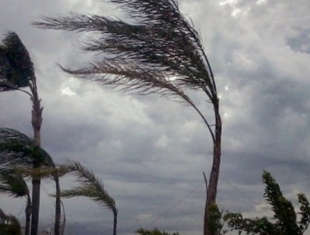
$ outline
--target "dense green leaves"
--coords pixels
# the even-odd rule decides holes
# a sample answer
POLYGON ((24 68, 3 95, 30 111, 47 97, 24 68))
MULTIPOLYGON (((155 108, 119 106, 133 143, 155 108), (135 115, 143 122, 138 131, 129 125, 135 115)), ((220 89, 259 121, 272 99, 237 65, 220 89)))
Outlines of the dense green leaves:
POLYGON ((29 81, 34 78, 34 71, 33 64, 30 58, 29 54, 27 50, 16 33, 10 31, 3 40, 0 46, 0 91, 4 91, 15 90, 29 85, 29 81))
POLYGON ((17 218, 15 216, 9 215, 7 217, 7 223, 1 224, 0 223, 0 227, 1 235, 22 235, 21 227, 19 222, 17 218))
POLYGON ((0 164, 8 164, 32 166, 33 165, 54 166, 52 159, 47 152, 43 149, 37 146, 34 140, 26 135, 16 130, 8 128, 0 128, 0 164))
POLYGON ((1 169, 0 172, 0 192, 6 193, 12 196, 17 197, 21 197, 25 196, 26 197, 30 197, 28 187, 25 181, 21 175, 17 173, 10 169, 1 169))
POLYGON ((274 215, 272 219, 270 220, 266 217, 251 219, 243 217, 241 213, 228 213, 224 215, 224 219, 229 227, 233 230, 238 230, 239 233, 244 232, 247 234, 258 235, 268 235, 272 234, 279 235, 302 235, 307 228, 310 222, 310 210, 309 203, 305 195, 301 194, 298 195, 298 200, 300 204, 300 220, 298 221, 297 215, 291 202, 284 197, 282 192, 279 186, 275 180, 269 172, 264 171, 263 176, 263 181, 266 186, 264 196, 266 200, 271 206, 272 211, 274 215))

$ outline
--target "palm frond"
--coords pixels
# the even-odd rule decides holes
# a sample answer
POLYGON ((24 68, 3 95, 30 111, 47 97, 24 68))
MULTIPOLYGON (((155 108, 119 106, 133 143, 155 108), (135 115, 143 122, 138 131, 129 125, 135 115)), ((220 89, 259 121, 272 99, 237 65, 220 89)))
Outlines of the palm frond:
POLYGON ((111 210, 115 214, 117 214, 117 210, 116 205, 114 200, 104 188, 104 186, 101 181, 101 180, 96 177, 93 172, 92 172, 83 166, 78 162, 69 162, 66 166, 69 170, 75 174, 79 178, 77 179, 81 184, 81 186, 76 187, 70 190, 63 190, 60 195, 63 197, 71 198, 69 197, 82 196, 87 197, 104 206, 111 210))
POLYGON ((20 165, 25 165, 27 166, 35 164, 45 166, 54 166, 53 160, 45 150, 37 146, 33 139, 22 133, 16 130, 8 128, 0 128, 0 165, 9 163, 17 166, 20 165))
POLYGON ((28 87, 29 83, 34 77, 34 68, 29 53, 17 34, 13 32, 9 32, 2 41, 3 45, 0 45, 0 91, 4 91, 15 90, 24 87, 28 87))
MULTIPOLYGON (((132 67, 134 63, 138 64, 138 68, 148 68, 165 78, 164 82, 170 82, 175 88, 186 87, 197 89, 202 89, 212 101, 216 95, 216 87, 212 71, 205 53, 198 33, 180 12, 176 1, 172 0, 161 0, 157 1, 149 0, 107 0, 105 1, 120 5, 127 13, 132 18, 136 19, 136 24, 130 24, 120 20, 96 15, 86 15, 72 14, 67 17, 44 17, 43 21, 34 23, 37 27, 51 29, 77 31, 95 32, 98 37, 84 43, 84 51, 93 51, 109 55, 117 65, 122 66, 126 69, 132 67), (173 75, 174 79, 170 79, 173 75)), ((170 90, 171 86, 163 87, 161 83, 152 84, 148 83, 143 83, 141 79, 131 77, 131 79, 136 79, 136 83, 141 83, 141 86, 136 86, 137 89, 153 89, 160 88, 155 92, 161 92, 164 90, 170 90)), ((99 73, 108 74, 114 74, 104 68, 99 73)), ((69 69, 73 75, 77 75, 82 71, 69 69)), ((90 78, 93 74, 90 70, 83 70, 85 77, 89 71, 90 78)), ((126 75, 121 78, 127 80, 126 75)))
POLYGON ((164 96, 172 96, 179 101, 184 102, 191 102, 190 98, 188 97, 180 87, 174 86, 173 81, 166 80, 162 73, 160 73, 156 70, 152 70, 141 67, 139 65, 131 63, 130 65, 126 61, 119 59, 106 59, 98 64, 94 63, 88 67, 83 69, 76 70, 72 70, 61 67, 64 71, 75 76, 86 80, 90 80, 95 81, 101 84, 108 85, 116 87, 122 87, 123 90, 132 91, 137 90, 139 94, 145 95, 147 94, 160 92, 164 96))
POLYGON ((27 184, 21 175, 10 169, 6 169, 6 170, 1 169, 0 172, 0 192, 9 194, 10 196, 19 197, 30 197, 29 194, 29 190, 27 184))
POLYGON ((16 166, 18 167, 13 167, 13 170, 25 178, 41 178, 39 179, 48 178, 55 178, 55 175, 57 175, 57 177, 61 177, 66 174, 70 172, 66 167, 61 167, 63 166, 57 167, 52 166, 50 167, 44 166, 39 168, 25 167, 24 166, 20 167, 16 166))

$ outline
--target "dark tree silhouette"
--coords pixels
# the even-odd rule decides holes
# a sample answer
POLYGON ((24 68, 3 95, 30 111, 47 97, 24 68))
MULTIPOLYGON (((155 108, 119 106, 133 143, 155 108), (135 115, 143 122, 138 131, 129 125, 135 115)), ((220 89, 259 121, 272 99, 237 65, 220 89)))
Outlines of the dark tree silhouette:
MULTIPOLYGON (((35 73, 33 64, 30 57, 29 53, 16 33, 10 31, 3 40, 0 46, 0 91, 10 91, 19 90, 29 95, 32 102, 32 117, 31 121, 34 134, 34 140, 37 146, 41 147, 41 137, 42 113, 43 109, 41 106, 41 100, 39 99, 35 73), (30 92, 20 89, 29 86, 30 92)), ((41 183, 40 178, 32 178, 32 208, 31 231, 31 235, 37 235, 38 231, 40 200, 40 185, 41 183)), ((61 210, 60 199, 58 196, 56 199, 55 216, 55 235, 59 235, 59 227, 61 210)), ((60 188, 58 176, 55 175, 56 191, 57 189, 59 195, 60 188)), ((34 160, 33 164, 33 168, 40 168, 40 163, 34 160)))
POLYGON ((108 17, 90 14, 86 15, 72 13, 71 15, 62 17, 43 17, 42 21, 33 23, 38 27, 46 29, 66 30, 80 32, 94 32, 94 37, 84 42, 82 47, 85 51, 96 52, 103 56, 83 68, 75 69, 60 67, 66 72, 80 78, 95 81, 101 84, 116 87, 121 87, 125 90, 134 91, 140 94, 158 93, 164 95, 177 97, 179 101, 187 104, 194 108, 203 120, 207 127, 213 141, 213 162, 208 185, 206 184, 207 189, 204 224, 204 235, 210 234, 208 227, 208 209, 211 205, 216 203, 217 188, 220 169, 222 124, 219 108, 219 100, 215 81, 213 73, 198 33, 190 22, 180 12, 177 1, 173 0, 105 0, 118 5, 124 10, 131 19, 133 23, 128 23, 121 20, 108 17), (197 107, 187 94, 188 89, 201 91, 205 93, 213 107, 214 118, 211 122, 197 107))
POLYGON ((22 176, 11 169, 3 168, 4 169, 0 169, 0 192, 3 193, 9 194, 9 195, 17 198, 24 197, 26 198, 25 219, 26 217, 25 227, 25 231, 24 235, 29 235, 30 230, 31 210, 31 199, 29 190, 27 184, 22 176))
POLYGON ((300 215, 298 220, 297 214, 291 202, 285 198, 278 184, 269 172, 264 171, 263 176, 263 182, 266 184, 264 196, 266 200, 270 205, 274 215, 272 219, 265 217, 252 219, 248 218, 244 218, 241 213, 228 213, 224 215, 224 219, 229 227, 233 230, 238 230, 240 235, 243 231, 247 234, 256 235, 278 234, 285 235, 302 235, 307 229, 310 223, 310 205, 305 195, 303 194, 298 194, 298 201, 300 205, 300 209, 298 213, 300 215))

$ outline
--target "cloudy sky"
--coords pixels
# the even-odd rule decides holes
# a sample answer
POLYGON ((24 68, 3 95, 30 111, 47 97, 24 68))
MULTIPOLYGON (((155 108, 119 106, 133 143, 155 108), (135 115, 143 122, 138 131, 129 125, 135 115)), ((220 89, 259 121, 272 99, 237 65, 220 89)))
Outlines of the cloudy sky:
MULTIPOLYGON (((79 51, 78 44, 86 35, 59 31, 37 29, 30 24, 42 16, 56 16, 70 12, 93 13, 109 16, 120 16, 118 8, 98 0, 9 0, 0 0, 0 34, 1 40, 7 31, 15 31, 28 49, 35 64, 40 96, 44 107, 42 135, 42 145, 53 157, 56 163, 62 163, 69 159, 77 160, 95 172, 103 181, 107 190, 115 198, 119 212, 119 222, 118 231, 120 235, 132 234, 139 227, 178 231, 182 234, 201 234, 205 193, 202 172, 209 174, 212 149, 210 136, 201 119, 192 109, 156 95, 144 96, 131 95, 92 83, 78 80, 63 73, 57 68, 56 63, 73 66, 78 66, 90 60, 91 56, 79 51)), ((223 153, 218 195, 218 202, 221 209, 245 213, 248 217, 266 214, 268 209, 264 204, 261 177, 263 169, 269 170, 279 183, 287 197, 295 200, 297 192, 309 193, 310 147, 310 15, 310 4, 309 0, 281 1, 259 0, 180 0, 180 9, 186 16, 191 18, 200 32, 215 75, 221 99, 221 111, 223 119, 223 153)), ((112 229, 112 213, 85 198, 65 199, 68 228, 67 234, 109 234, 112 229)), ((31 136, 30 114, 31 104, 28 97, 21 92, 1 93, 0 102, 0 126, 14 128, 31 136)), ((48 195, 54 188, 52 181, 45 181, 42 185, 42 204, 41 208, 42 229, 53 225, 53 201, 48 195)), ((23 221, 24 200, 0 196, 0 206, 5 212, 14 214, 23 221)), ((212 111, 203 94, 190 92, 191 96, 206 115, 211 115, 212 111)), ((74 177, 62 179, 62 188, 71 188, 74 177)))

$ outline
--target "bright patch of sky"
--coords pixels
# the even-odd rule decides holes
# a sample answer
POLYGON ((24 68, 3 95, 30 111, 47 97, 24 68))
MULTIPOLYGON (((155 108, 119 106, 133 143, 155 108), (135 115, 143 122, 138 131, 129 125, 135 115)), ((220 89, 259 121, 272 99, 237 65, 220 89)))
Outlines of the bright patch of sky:
POLYGON ((72 91, 69 87, 65 87, 61 89, 61 94, 72 97, 72 96, 76 95, 76 93, 72 91))

